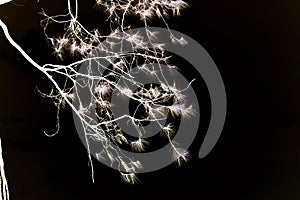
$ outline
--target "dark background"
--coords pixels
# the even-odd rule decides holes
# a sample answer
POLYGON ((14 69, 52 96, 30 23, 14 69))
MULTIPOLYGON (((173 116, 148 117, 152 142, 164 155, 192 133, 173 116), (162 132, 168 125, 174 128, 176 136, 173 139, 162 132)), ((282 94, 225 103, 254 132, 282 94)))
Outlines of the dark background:
MULTIPOLYGON (((69 107, 62 111, 62 129, 56 137, 49 138, 42 134, 44 130, 55 131, 55 114, 53 104, 39 95, 36 88, 42 88, 46 93, 50 89, 49 84, 45 77, 26 62, 7 42, 1 31, 0 36, 0 116, 4 155, 11 196, 13 200, 58 199, 93 199, 114 198, 135 199, 166 198, 175 199, 184 198, 209 199, 296 200, 300 198, 300 126, 299 122, 300 100, 300 2, 296 0, 189 0, 190 8, 182 12, 183 16, 171 20, 169 24, 171 28, 184 33, 198 41, 209 53, 217 64, 224 80, 228 98, 228 114, 224 130, 218 143, 211 153, 203 159, 198 159, 197 155, 204 133, 199 133, 198 140, 191 146, 192 158, 186 165, 180 168, 175 164, 156 172, 138 175, 141 183, 133 186, 122 183, 117 172, 95 161, 95 184, 91 180, 91 173, 85 149, 76 134, 69 107)), ((56 60, 47 49, 39 23, 42 17, 39 13, 42 7, 50 14, 58 14, 65 11, 65 1, 31 1, 24 2, 20 0, 14 2, 25 6, 9 4, 0 7, 0 18, 8 25, 12 37, 31 55, 41 63, 56 60)), ((85 25, 98 24, 94 21, 93 1, 80 0, 80 19, 85 25)), ((157 25, 155 21, 150 25, 157 25)))

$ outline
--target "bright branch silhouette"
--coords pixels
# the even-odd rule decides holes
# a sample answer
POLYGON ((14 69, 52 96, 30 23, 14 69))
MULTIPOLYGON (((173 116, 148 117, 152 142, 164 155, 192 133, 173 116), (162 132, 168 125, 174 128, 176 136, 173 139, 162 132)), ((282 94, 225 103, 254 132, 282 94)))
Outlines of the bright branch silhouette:
MULTIPOLYGON (((122 154, 119 149, 122 145, 129 146, 133 152, 144 152, 150 143, 142 137, 146 134, 142 126, 143 122, 149 121, 157 123, 161 129, 161 133, 172 146, 173 159, 179 163, 187 160, 188 152, 172 141, 172 137, 175 132, 174 123, 162 124, 163 120, 167 119, 168 115, 184 117, 188 117, 194 114, 192 105, 186 105, 185 96, 181 93, 187 88, 181 89, 177 88, 175 83, 165 80, 162 67, 166 67, 170 70, 176 70, 176 66, 168 64, 169 57, 165 55, 164 45, 156 42, 156 33, 147 29, 149 20, 156 18, 160 19, 168 29, 167 18, 180 14, 181 9, 186 8, 187 4, 181 0, 96 0, 96 5, 104 9, 108 16, 108 26, 112 31, 107 35, 101 35, 97 28, 91 31, 86 29, 78 20, 78 0, 68 0, 68 12, 61 15, 49 16, 45 11, 41 11, 44 18, 41 23, 48 41, 52 45, 54 53, 58 59, 64 60, 67 56, 73 56, 80 59, 68 65, 53 64, 49 63, 41 65, 34 61, 13 39, 10 35, 6 25, 0 19, 0 26, 3 30, 5 36, 12 46, 16 48, 24 58, 47 77, 53 83, 53 90, 49 93, 40 92, 43 97, 52 98, 57 108, 57 130, 53 133, 44 133, 51 138, 58 133, 60 125, 59 113, 62 108, 67 105, 71 107, 73 111, 80 120, 82 125, 87 144, 91 138, 103 148, 97 155, 97 159, 109 159, 111 163, 118 165, 123 181, 136 184, 137 178, 135 174, 137 168, 141 168, 143 163, 139 161, 122 154), (111 96, 112 92, 139 102, 137 108, 133 115, 124 115, 115 119, 112 112, 111 96), (159 81, 160 85, 145 86, 135 80, 134 75, 130 74, 132 70, 142 71, 148 75, 159 81), (147 38, 138 33, 130 34, 131 26, 127 20, 128 16, 134 16, 142 21, 147 32, 147 38), (129 125, 134 126, 138 133, 137 138, 131 141, 118 126, 117 122, 122 119, 127 119, 129 125), (48 28, 50 24, 63 24, 65 28, 65 33, 53 37, 48 35, 48 28), (83 102, 80 95, 76 92, 79 87, 88 87, 91 96, 90 103, 83 102), (111 50, 119 46, 122 53, 122 43, 129 43, 134 51, 125 55, 111 50), (134 85, 140 89, 133 91, 128 87, 122 86, 117 82, 122 78, 126 85, 134 85), (83 63, 89 63, 87 72, 81 74, 78 70, 83 63), (65 78, 64 84, 60 84, 54 78, 56 74, 61 75, 65 78), (94 110, 98 120, 92 119, 89 115, 90 107, 94 110), (144 117, 137 116, 138 108, 145 109, 144 117), (159 66, 150 70, 145 66, 155 62, 159 66), (100 76, 96 76, 92 71, 102 70, 106 72, 100 76), (110 63, 109 67, 101 64, 100 60, 104 60, 110 63), (77 80, 79 76, 89 80, 83 83, 77 80), (74 106, 73 101, 80 103, 78 107, 74 106)), ((172 41, 181 45, 187 44, 184 38, 177 38, 170 32, 170 37, 172 41)), ((92 171, 92 177, 94 180, 94 173, 90 149, 88 148, 88 155, 92 171)))

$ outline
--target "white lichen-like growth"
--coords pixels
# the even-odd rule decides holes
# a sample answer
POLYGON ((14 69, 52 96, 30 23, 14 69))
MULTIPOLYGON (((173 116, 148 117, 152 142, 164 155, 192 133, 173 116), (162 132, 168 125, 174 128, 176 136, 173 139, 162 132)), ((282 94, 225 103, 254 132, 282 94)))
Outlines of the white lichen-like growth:
MULTIPOLYGON (((188 6, 183 0, 97 0, 96 4, 107 11, 111 30, 110 35, 101 35, 98 30, 88 31, 78 20, 78 1, 74 0, 71 7, 71 0, 68 0, 68 11, 65 15, 49 16, 43 10, 41 14, 45 17, 41 22, 46 36, 52 46, 55 55, 62 60, 69 56, 81 57, 78 61, 67 65, 51 64, 39 65, 12 39, 5 24, 0 19, 0 25, 7 39, 32 65, 43 73, 53 83, 53 90, 48 94, 38 91, 45 97, 52 98, 57 108, 57 131, 51 134, 44 133, 49 136, 54 136, 59 130, 59 112, 62 107, 69 105, 80 120, 83 127, 84 135, 86 139, 88 155, 92 170, 92 178, 94 173, 89 144, 90 139, 102 146, 103 150, 95 154, 98 160, 108 160, 119 167, 122 179, 126 182, 134 184, 137 180, 135 173, 143 165, 139 161, 122 154, 119 149, 123 145, 127 145, 137 152, 145 151, 150 142, 143 140, 144 130, 140 124, 144 121, 156 122, 161 128, 161 132, 171 145, 173 153, 173 159, 179 163, 187 160, 188 154, 187 150, 181 149, 175 145, 172 139, 175 129, 173 124, 164 125, 161 121, 167 119, 166 112, 174 116, 187 117, 194 114, 192 106, 185 103, 185 97, 182 93, 185 89, 179 90, 175 84, 171 84, 164 79, 159 78, 159 74, 164 77, 161 63, 173 71, 177 66, 167 64, 168 57, 164 53, 164 45, 156 42, 156 33, 147 30, 149 20, 155 16, 162 20, 168 28, 165 18, 171 15, 179 15, 181 9, 188 6), (134 116, 124 115, 118 118, 112 117, 110 97, 113 92, 134 100, 138 102, 140 107, 144 107, 148 116, 142 120, 134 116), (147 38, 137 33, 129 35, 126 31, 130 30, 130 26, 126 25, 126 18, 129 14, 137 17, 144 22, 147 33, 147 38), (154 78, 159 82, 160 86, 143 87, 143 84, 136 81, 129 72, 134 68, 154 78), (127 119, 136 129, 139 134, 137 139, 130 141, 118 126, 117 120, 127 119), (109 52, 117 44, 124 41, 128 43, 137 51, 131 52, 126 55, 109 52), (112 70, 100 64, 88 66, 87 74, 78 73, 79 66, 83 63, 89 63, 103 59, 112 64, 112 70), (64 34, 55 37, 47 35, 47 29, 51 23, 63 24, 65 28, 64 34), (88 104, 82 102, 80 94, 75 93, 80 86, 89 88, 91 100, 88 104), (60 85, 54 78, 55 74, 63 75, 69 84, 60 85), (108 73, 96 78, 92 71, 103 71, 104 68, 108 73), (158 63, 158 67, 149 70, 145 65, 153 62, 158 63), (84 83, 80 83, 75 80, 78 75, 89 80, 84 83), (93 119, 89 116, 90 108, 94 108, 97 120, 93 119), (140 89, 133 92, 127 85, 134 85, 140 89), (126 85, 121 87, 118 81, 122 76, 126 85), (99 56, 94 52, 105 52, 108 56, 99 56), (78 108, 71 103, 75 100, 80 103, 78 108), (138 58, 142 58, 142 63, 137 63, 138 58), (113 145, 121 145, 116 147, 113 145)), ((185 46, 186 42, 183 38, 177 38, 170 32, 171 40, 185 46)))
POLYGON ((127 183, 135 184, 139 182, 138 178, 137 178, 136 174, 132 173, 122 173, 121 171, 121 176, 122 180, 126 182, 127 183))
POLYGON ((167 17, 171 14, 172 15, 180 15, 180 11, 184 8, 185 8, 189 5, 187 3, 181 0, 126 0, 128 1, 120 0, 96 0, 97 4, 103 6, 110 15, 112 17, 116 17, 128 15, 135 15, 139 16, 142 20, 147 20, 156 17, 162 18, 163 17, 167 17))

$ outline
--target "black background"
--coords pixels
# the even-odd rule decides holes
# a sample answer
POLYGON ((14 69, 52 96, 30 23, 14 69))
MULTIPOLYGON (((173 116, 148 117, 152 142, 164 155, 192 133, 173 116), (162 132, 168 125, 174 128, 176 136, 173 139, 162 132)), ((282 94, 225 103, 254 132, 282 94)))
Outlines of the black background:
MULTIPOLYGON (((49 138, 42 134, 44 130, 55 131, 55 110, 51 101, 42 98, 37 91, 36 87, 49 91, 49 83, 45 77, 31 66, 10 46, 0 31, 0 120, 3 127, 1 132, 7 176, 12 199, 18 200, 53 199, 97 199, 112 198, 137 199, 164 198, 177 199, 181 198, 212 199, 249 199, 296 200, 300 198, 300 127, 299 123, 300 81, 300 3, 296 0, 195 0, 190 2, 190 8, 182 12, 183 16, 170 20, 169 24, 171 28, 186 34, 198 41, 209 53, 218 66, 224 80, 228 99, 228 114, 225 126, 219 142, 210 154, 202 160, 197 158, 197 150, 205 133, 201 133, 192 146, 192 158, 186 165, 180 168, 175 164, 156 172, 138 175, 141 183, 133 186, 122 183, 117 172, 95 161, 95 184, 91 180, 91 173, 85 149, 76 134, 69 107, 62 111, 62 125, 60 133, 55 137, 49 138)), ((12 37, 31 55, 41 63, 56 60, 47 49, 39 23, 42 18, 38 13, 42 7, 51 15, 66 12, 66 2, 57 0, 36 2, 28 0, 27 2, 13 1, 24 6, 9 4, 0 7, 0 17, 9 27, 12 37)), ((105 26, 104 22, 97 22, 94 17, 104 21, 101 15, 91 11, 95 2, 80 0, 80 20, 87 26, 105 26)), ((154 20, 151 25, 159 24, 154 20)))

